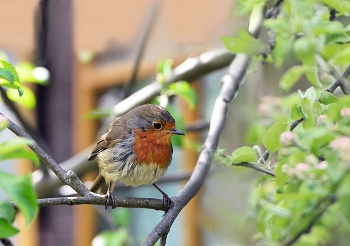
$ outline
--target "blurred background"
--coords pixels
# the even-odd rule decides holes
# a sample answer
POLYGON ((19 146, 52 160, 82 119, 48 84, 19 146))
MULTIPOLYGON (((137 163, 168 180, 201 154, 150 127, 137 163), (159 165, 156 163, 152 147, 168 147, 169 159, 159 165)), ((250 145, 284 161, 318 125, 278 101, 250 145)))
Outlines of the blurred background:
MULTIPOLYGON (((233 36, 239 29, 248 25, 248 20, 236 15, 234 0, 190 0, 165 1, 105 0, 53 0, 40 1, 28 0, 0 1, 2 12, 0 47, 1 54, 15 65, 21 62, 30 62, 36 67, 44 67, 51 74, 46 84, 29 84, 30 88, 35 92, 37 102, 36 107, 30 110, 17 107, 31 126, 35 126, 42 139, 43 147, 58 163, 62 162, 83 150, 95 142, 100 124, 99 120, 87 117, 90 111, 99 108, 109 109, 126 96, 123 90, 132 77, 135 66, 139 60, 136 82, 131 89, 131 93, 155 80, 157 62, 163 59, 174 59, 174 68, 187 59, 207 51, 225 47, 219 39, 223 36, 233 36)), ((231 169, 215 161, 203 188, 178 217, 168 236, 167 245, 252 245, 255 231, 254 222, 249 220, 249 195, 254 187, 255 181, 262 174, 240 167, 231 169)), ((21 232, 14 240, 16 245, 90 245, 94 237, 103 230, 113 228, 111 209, 106 212, 100 207, 83 205, 71 207, 67 206, 41 207, 37 221, 29 226, 19 225, 21 232)), ((276 79, 280 76, 266 64, 263 70, 257 65, 258 71, 248 76, 237 97, 231 104, 226 125, 219 145, 228 155, 236 148, 244 145, 244 136, 250 124, 256 120, 256 110, 260 96, 277 93, 276 79)), ((220 79, 226 72, 225 68, 191 82, 199 97, 196 110, 190 110, 185 102, 176 99, 175 107, 180 109, 186 126, 201 119, 208 123, 214 102, 221 86, 220 79)), ((131 239, 129 245, 139 245, 160 220, 163 212, 144 209, 131 209, 117 212, 128 219, 126 231, 131 239)), ((198 150, 175 148, 173 162, 167 175, 186 173, 192 170, 197 160, 198 150)), ((126 188, 122 186, 115 190, 115 195, 125 196, 161 198, 158 192, 152 187, 126 188)), ((11 162, 3 163, 0 167, 15 173, 24 173, 31 170, 31 165, 23 161, 15 164, 11 162)), ((185 179, 180 182, 163 182, 158 185, 170 196, 175 196, 185 183, 185 179)), ((186 133, 187 142, 194 141, 201 143, 207 132, 205 127, 202 131, 186 133)), ((40 188, 39 197, 54 197, 64 194, 61 188, 49 193, 40 188)), ((0 110, 16 121, 16 117, 6 105, 2 104, 0 110)), ((97 175, 96 170, 80 177, 85 181, 92 181, 97 175)), ((14 137, 8 132, 3 132, 1 138, 14 137)))

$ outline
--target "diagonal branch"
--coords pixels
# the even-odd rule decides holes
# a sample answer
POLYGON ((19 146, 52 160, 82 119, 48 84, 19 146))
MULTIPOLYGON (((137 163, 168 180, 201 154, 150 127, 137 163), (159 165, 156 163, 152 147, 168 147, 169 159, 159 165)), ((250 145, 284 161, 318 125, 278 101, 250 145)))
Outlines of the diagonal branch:
POLYGON ((303 234, 308 233, 309 233, 311 229, 319 219, 326 211, 331 205, 337 201, 337 199, 336 197, 331 195, 322 200, 315 206, 315 210, 320 209, 318 208, 322 207, 309 222, 304 229, 297 233, 294 237, 284 244, 284 245, 289 246, 294 244, 303 234), (324 203, 327 201, 327 200, 329 201, 325 204, 322 203, 324 203), (323 208, 322 206, 323 204, 323 208))
MULTIPOLYGON (((48 155, 35 141, 32 137, 13 122, 7 118, 9 123, 8 129, 10 130, 18 136, 21 137, 32 140, 34 144, 29 146, 39 158, 42 162, 48 166, 62 182, 68 185, 74 189, 79 195, 84 195, 91 192, 84 186, 76 175, 71 171, 67 172, 58 165, 55 160, 48 155)), ((0 112, 0 115, 6 116, 0 112)))
MULTIPOLYGON (((249 60, 248 55, 242 54, 237 54, 230 66, 228 74, 222 78, 222 88, 215 102, 214 108, 212 112, 210 128, 200 154, 195 168, 190 179, 181 191, 176 196, 172 198, 174 205, 163 217, 162 219, 147 237, 142 245, 154 245, 161 237, 163 242, 175 219, 184 207, 196 194, 204 182, 207 175, 222 131, 224 126, 228 109, 228 105, 237 95, 239 87, 244 81, 249 60)), ((249 31, 256 39, 262 27, 263 18, 256 18, 256 15, 253 21, 251 18, 251 22, 249 25, 249 31)), ((264 15, 264 6, 260 5, 261 14, 264 15)))
MULTIPOLYGON (((235 55, 224 49, 220 49, 207 52, 197 57, 190 58, 188 59, 173 70, 173 73, 167 83, 173 83, 181 80, 185 80, 190 82, 198 78, 211 72, 228 66, 234 57, 235 55)), ((159 94, 161 89, 159 83, 155 81, 122 101, 115 106, 113 115, 110 120, 110 121, 119 115, 123 114, 138 105, 149 102, 153 98, 159 94)), ((92 161, 87 161, 87 157, 93 146, 89 146, 83 151, 59 164, 64 170, 71 170, 80 177, 87 172, 97 168, 96 162, 92 161)), ((34 186, 39 198, 50 194, 62 184, 60 180, 53 173, 49 173, 49 175, 42 175, 41 170, 34 171, 34 176, 39 178, 34 179, 34 186)), ((106 131, 107 124, 105 127, 100 129, 100 136, 106 131)))

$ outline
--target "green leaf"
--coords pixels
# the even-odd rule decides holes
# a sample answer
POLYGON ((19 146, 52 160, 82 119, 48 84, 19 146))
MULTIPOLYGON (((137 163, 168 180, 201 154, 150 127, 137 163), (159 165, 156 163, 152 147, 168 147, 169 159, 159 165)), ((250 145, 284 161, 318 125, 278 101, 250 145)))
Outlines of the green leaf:
POLYGON ((197 95, 195 91, 190 85, 188 82, 184 81, 178 81, 178 82, 170 84, 169 87, 169 92, 179 96, 181 97, 189 104, 190 108, 190 109, 194 109, 196 105, 197 99, 197 95))
POLYGON ((18 138, 9 140, 2 143, 0 143, 0 161, 1 159, 20 158, 27 158, 33 161, 36 166, 39 162, 37 157, 36 157, 34 153, 29 150, 26 150, 28 144, 29 145, 30 145, 34 143, 32 140, 24 138, 18 138))
POLYGON ((238 10, 240 14, 247 14, 251 12, 256 4, 264 3, 268 1, 266 0, 250 0, 246 1, 240 1, 238 2, 239 6, 238 10))
POLYGON ((301 38, 300 38, 294 42, 294 49, 299 59, 307 69, 305 72, 305 74, 308 79, 314 86, 321 87, 322 85, 319 80, 318 78, 318 74, 317 63, 315 53, 316 55, 316 44, 314 38, 310 37, 303 37, 301 38))
POLYGON ((15 218, 15 211, 12 205, 8 202, 4 201, 0 201, 0 219, 4 219, 6 221, 10 224, 12 224, 14 222, 15 218))
POLYGON ((12 226, 11 223, 10 223, 4 219, 1 219, 0 217, 0 238, 7 238, 11 237, 15 235, 19 232, 19 230, 12 226))
POLYGON ((130 209, 126 208, 118 208, 113 210, 112 209, 111 216, 112 214, 112 218, 116 225, 119 226, 125 227, 129 225, 131 221, 131 214, 130 209))
POLYGON ((323 86, 319 79, 318 74, 318 70, 317 66, 313 67, 309 67, 306 71, 305 74, 307 78, 312 85, 316 87, 320 87, 319 88, 323 86))
POLYGON ((231 158, 232 164, 238 164, 244 162, 257 162, 258 159, 255 150, 252 148, 247 146, 243 146, 233 151, 231 158))
POLYGON ((292 120, 298 120, 302 118, 303 116, 303 112, 302 114, 301 108, 299 104, 293 104, 291 108, 291 116, 292 120))
POLYGON ((110 109, 95 108, 85 114, 84 115, 84 119, 90 120, 95 119, 101 119, 112 115, 113 110, 112 108, 110 109))
POLYGON ((350 61, 350 46, 347 46, 341 50, 333 55, 330 60, 331 63, 333 64, 340 65, 345 63, 349 63, 350 61))
POLYGON ((35 166, 39 166, 39 159, 35 153, 33 151, 26 149, 22 148, 24 149, 17 149, 19 150, 9 152, 5 154, 1 155, 1 160, 12 159, 27 159, 32 161, 35 166))
POLYGON ((338 21, 329 21, 321 20, 318 24, 313 30, 313 33, 317 36, 322 34, 326 34, 343 33, 344 29, 344 27, 342 23, 338 21))
POLYGON ((279 84, 282 89, 286 91, 289 91, 301 77, 307 70, 308 69, 304 66, 300 65, 296 66, 294 66, 287 70, 284 74, 280 80, 279 84))
POLYGON ((321 0, 321 2, 322 2, 326 5, 330 7, 335 9, 336 10, 340 13, 344 14, 347 12, 344 12, 345 10, 344 6, 343 1, 339 0, 321 0))
POLYGON ((288 126, 289 127, 287 122, 276 122, 272 127, 267 130, 263 138, 263 143, 266 148, 271 152, 269 153, 273 153, 279 149, 282 145, 279 139, 280 136, 283 132, 288 130, 288 126))
POLYGON ((313 67, 317 65, 317 63, 315 57, 316 49, 316 45, 315 40, 311 37, 304 37, 297 39, 294 43, 294 49, 297 55, 300 60, 305 65, 311 66, 313 67))
POLYGON ((37 67, 33 64, 29 62, 26 62, 22 61, 17 64, 16 63, 16 68, 20 77, 22 81, 26 82, 37 83, 42 85, 46 85, 49 81, 50 74, 48 70, 46 68, 42 67, 37 67))
POLYGON ((256 122, 250 127, 250 128, 247 134, 246 133, 245 141, 249 144, 260 144, 262 140, 264 134, 266 130, 265 127, 260 124, 256 122))
POLYGON ((116 231, 105 231, 101 233, 100 233, 94 238, 92 242, 92 246, 121 246, 128 245, 129 236, 127 231, 126 228, 121 228, 123 229, 119 229, 116 231))
POLYGON ((321 99, 320 102, 326 105, 333 103, 335 103, 339 98, 333 95, 333 93, 326 91, 321 95, 321 99))
POLYGON ((343 44, 335 43, 331 43, 326 45, 325 45, 321 51, 321 53, 325 60, 330 60, 334 55, 335 54, 339 52, 343 49, 348 46, 350 47, 350 44, 343 44))
POLYGON ((272 204, 266 204, 268 210, 273 214, 280 217, 285 218, 291 218, 292 216, 292 214, 290 210, 281 206, 276 205, 272 204))
MULTIPOLYGON (((9 84, 13 84, 14 82, 14 78, 11 72, 8 70, 1 67, 0 68, 0 78, 7 80, 9 82, 11 83, 9 84)), ((6 86, 6 82, 5 81, 3 85, 6 86)))
POLYGON ((13 75, 13 79, 15 79, 12 81, 18 81, 19 83, 20 79, 16 70, 14 66, 10 63, 6 61, 2 60, 0 60, 0 67, 1 67, 9 71, 13 75))
POLYGON ((304 97, 309 99, 309 100, 313 102, 314 101, 316 100, 316 91, 314 87, 311 87, 307 89, 304 94, 304 97))
POLYGON ((262 53, 264 51, 265 47, 263 43, 256 39, 251 36, 247 30, 241 29, 238 34, 239 38, 229 37, 222 37, 221 39, 223 43, 224 41, 225 46, 230 52, 235 53, 243 53, 249 55, 258 55, 262 53))
POLYGON ((169 79, 172 73, 172 67, 174 63, 175 62, 171 59, 168 59, 164 60, 160 60, 157 64, 157 73, 158 71, 157 80, 158 82, 163 83, 169 79))
POLYGON ((8 120, 5 116, 1 115, 0 116, 0 131, 1 131, 6 128, 9 124, 8 120))
POLYGON ((36 200, 36 196, 31 180, 31 176, 28 174, 21 177, 1 172, 0 171, 0 186, 4 191, 17 206, 24 216, 27 224, 31 222, 35 217, 38 211, 38 206, 36 200))
POLYGON ((16 91, 11 90, 7 90, 7 92, 6 93, 9 99, 18 103, 25 108, 30 109, 34 109, 36 106, 36 98, 34 93, 30 88, 26 87, 22 87, 22 96, 18 95, 19 94, 14 92, 16 91))
POLYGON ((0 60, 0 85, 2 85, 8 88, 17 89, 19 93, 20 96, 23 95, 23 91, 21 88, 22 85, 21 85, 19 77, 17 72, 13 65, 4 60, 0 60), (12 77, 8 74, 10 73, 12 76, 12 77))
POLYGON ((15 211, 12 205, 8 202, 4 201, 0 201, 0 238, 6 238, 11 237, 19 232, 19 230, 15 228, 11 225, 14 222, 15 218, 15 211))
POLYGON ((283 191, 284 186, 286 183, 288 179, 287 173, 283 172, 282 168, 284 163, 278 163, 278 164, 275 169, 276 177, 276 182, 277 186, 280 191, 283 191))
POLYGON ((286 61, 291 61, 289 60, 290 58, 292 53, 293 45, 294 42, 292 38, 291 37, 287 38, 278 37, 277 35, 276 40, 276 45, 274 51, 273 49, 274 58, 276 62, 276 66, 280 69, 285 62, 286 61))

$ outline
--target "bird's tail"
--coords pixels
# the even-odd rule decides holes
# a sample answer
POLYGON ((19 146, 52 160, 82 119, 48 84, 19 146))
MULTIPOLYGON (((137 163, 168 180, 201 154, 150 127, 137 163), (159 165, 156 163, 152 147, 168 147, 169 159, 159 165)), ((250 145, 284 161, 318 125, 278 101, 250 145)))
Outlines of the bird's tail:
MULTIPOLYGON (((106 194, 108 187, 108 186, 105 181, 102 175, 100 173, 96 178, 92 185, 91 184, 90 191, 97 193, 106 194)), ((113 190, 114 185, 112 185, 111 188, 113 190)))

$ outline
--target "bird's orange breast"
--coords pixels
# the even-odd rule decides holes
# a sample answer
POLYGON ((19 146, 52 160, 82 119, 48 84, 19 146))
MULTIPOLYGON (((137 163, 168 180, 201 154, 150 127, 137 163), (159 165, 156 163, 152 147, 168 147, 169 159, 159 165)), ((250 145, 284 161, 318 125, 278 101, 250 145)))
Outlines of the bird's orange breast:
POLYGON ((138 130, 134 131, 135 139, 133 143, 134 147, 134 152, 136 156, 138 163, 148 165, 153 163, 158 165, 160 168, 164 168, 168 167, 171 161, 172 152, 172 148, 170 140, 171 134, 166 133, 162 132, 152 131, 145 131, 138 130))

